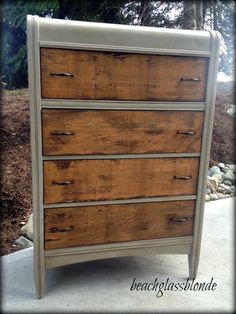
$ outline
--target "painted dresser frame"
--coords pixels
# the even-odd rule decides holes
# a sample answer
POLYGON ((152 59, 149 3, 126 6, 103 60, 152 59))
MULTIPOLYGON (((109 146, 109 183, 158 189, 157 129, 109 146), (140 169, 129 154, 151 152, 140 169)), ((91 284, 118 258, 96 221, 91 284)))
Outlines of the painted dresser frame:
POLYGON ((124 256, 158 254, 188 254, 190 279, 196 277, 199 261, 204 209, 206 182, 210 151, 216 90, 220 40, 217 31, 194 31, 110 24, 70 21, 45 18, 28 15, 27 20, 27 35, 30 105, 31 135, 32 165, 33 217, 34 239, 34 269, 37 298, 41 298, 43 293, 44 278, 45 270, 51 268, 63 265, 92 260, 124 256), (125 200, 90 202, 70 203, 47 205, 43 204, 43 160, 90 159, 172 157, 196 157, 200 157, 200 162, 197 195, 136 199, 135 202, 156 202, 168 200, 196 200, 194 227, 193 236, 159 239, 76 247, 63 249, 44 250, 44 208, 82 206, 100 204, 114 204, 131 203, 135 200, 125 200), (167 55, 207 57, 209 61, 205 102, 117 101, 95 101, 41 99, 40 70, 40 47, 62 48, 83 50, 112 51, 167 55), (58 156, 42 157, 41 114, 41 108, 93 109, 148 110, 189 110, 205 111, 201 153, 135 154, 128 155, 58 156))

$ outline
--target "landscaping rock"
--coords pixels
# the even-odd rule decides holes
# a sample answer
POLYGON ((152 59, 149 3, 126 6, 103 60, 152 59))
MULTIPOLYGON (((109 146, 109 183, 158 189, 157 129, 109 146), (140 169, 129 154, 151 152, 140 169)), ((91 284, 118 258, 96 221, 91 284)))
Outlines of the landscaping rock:
POLYGON ((228 172, 226 171, 230 170, 229 167, 231 165, 227 164, 226 163, 224 170, 224 172, 228 172))
POLYGON ((225 188, 225 184, 224 183, 220 183, 222 184, 219 184, 219 187, 225 188))
POLYGON ((217 190, 217 191, 221 193, 225 193, 225 188, 220 186, 219 186, 217 190))
POLYGON ((209 195, 211 200, 218 200, 218 197, 216 193, 212 194, 209 195))
POLYGON ((225 164, 223 163, 219 163, 218 166, 221 171, 223 171, 225 167, 225 164))
POLYGON ((208 173, 209 176, 211 177, 216 174, 221 174, 222 173, 219 167, 215 166, 211 167, 208 173))
POLYGON ((232 186, 232 182, 229 180, 224 180, 224 185, 231 186, 232 186))
POLYGON ((219 179, 217 177, 213 176, 214 177, 210 177, 208 180, 208 182, 211 186, 212 188, 213 186, 214 190, 218 190, 217 189, 220 183, 219 179))
POLYGON ((29 217, 29 219, 26 225, 24 225, 21 229, 21 234, 26 235, 28 239, 32 240, 33 242, 33 215, 32 213, 29 217))
POLYGON ((14 243, 21 246, 22 248, 26 248, 31 247, 33 246, 33 242, 22 236, 20 236, 14 243))
POLYGON ((219 173, 221 174, 215 174, 210 178, 216 178, 218 180, 219 184, 222 183, 222 182, 224 178, 224 173, 219 173))
POLYGON ((234 118, 235 118, 236 114, 236 112, 235 105, 231 105, 231 106, 227 111, 228 114, 234 118))
POLYGON ((207 189, 211 190, 209 191, 211 192, 207 194, 214 193, 216 192, 216 190, 213 185, 209 182, 209 179, 207 182, 207 189))
POLYGON ((235 176, 232 170, 230 170, 226 172, 224 176, 224 181, 227 180, 232 181, 230 182, 235 183, 235 176))
POLYGON ((236 166, 233 164, 228 164, 220 163, 216 166, 211 167, 208 173, 207 182, 207 186, 205 198, 206 201, 213 200, 221 199, 231 197, 236 195, 235 178, 235 172, 236 166))
POLYGON ((230 189, 232 193, 235 193, 236 191, 236 187, 234 186, 230 186, 230 189))
POLYGON ((225 194, 221 193, 216 193, 216 194, 218 198, 218 199, 222 199, 225 198, 225 194))
POLYGON ((234 174, 236 170, 236 165, 232 164, 227 167, 232 171, 233 171, 234 174))
POLYGON ((225 192, 229 194, 231 194, 233 192, 231 188, 232 187, 226 186, 225 187, 225 192))

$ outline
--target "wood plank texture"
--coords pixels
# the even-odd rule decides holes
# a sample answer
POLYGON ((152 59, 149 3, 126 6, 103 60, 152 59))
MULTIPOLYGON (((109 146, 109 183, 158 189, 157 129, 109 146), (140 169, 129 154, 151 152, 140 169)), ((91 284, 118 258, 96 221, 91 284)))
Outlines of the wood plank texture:
POLYGON ((202 112, 180 111, 175 112, 171 111, 151 111, 93 110, 82 110, 44 109, 42 112, 43 136, 43 155, 56 155, 99 154, 120 154, 143 153, 169 153, 200 152, 201 148, 201 140, 203 120, 204 115, 202 112), (178 131, 193 131, 196 133, 191 135, 178 134, 178 131))
POLYGON ((162 196, 187 195, 196 194, 199 158, 145 158, 141 159, 118 159, 96 160, 72 160, 44 161, 44 204, 65 202, 86 201, 111 200, 162 196), (174 176, 191 176, 191 179, 185 180, 175 179, 174 176))
POLYGON ((41 76, 42 98, 69 99, 79 99, 84 100, 88 99, 101 100, 138 100, 186 101, 204 101, 205 95, 206 76, 208 65, 208 58, 198 57, 169 56, 145 54, 88 51, 47 48, 41 48, 41 76), (61 73, 63 72, 71 74, 74 76, 56 76, 50 74, 52 73, 61 73), (196 78, 201 81, 181 81, 181 78, 196 78))
POLYGON ((45 209, 45 249, 57 249, 84 245, 108 243, 138 240, 142 240, 193 235, 193 221, 195 201, 177 201, 171 202, 136 204, 110 205, 66 208, 45 209), (171 219, 183 219, 183 222, 176 222, 171 219))

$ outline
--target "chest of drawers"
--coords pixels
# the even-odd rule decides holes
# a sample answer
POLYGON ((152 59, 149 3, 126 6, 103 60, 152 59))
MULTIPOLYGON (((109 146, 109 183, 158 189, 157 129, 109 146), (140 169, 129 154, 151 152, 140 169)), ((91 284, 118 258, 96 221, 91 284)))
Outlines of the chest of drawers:
POLYGON ((189 277, 195 278, 199 260, 206 181, 210 148, 219 52, 219 39, 216 32, 190 31, 46 19, 28 15, 27 26, 29 77, 31 116, 31 133, 33 184, 34 240, 34 259, 36 290, 38 298, 42 297, 45 269, 84 261, 130 255, 165 254, 186 254, 189 258, 189 277))

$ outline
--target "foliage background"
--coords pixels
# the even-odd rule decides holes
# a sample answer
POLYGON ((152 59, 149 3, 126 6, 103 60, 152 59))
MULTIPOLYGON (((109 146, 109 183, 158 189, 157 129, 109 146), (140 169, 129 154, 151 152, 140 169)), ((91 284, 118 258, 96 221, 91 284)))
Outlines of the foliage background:
POLYGON ((219 0, 211 0, 203 1, 199 0, 171 1, 154 1, 148 0, 138 1, 116 0, 17 0, 13 1, 1 1, 1 84, 7 89, 12 89, 24 87, 28 85, 26 37, 26 18, 27 14, 38 15, 42 17, 68 19, 87 21, 148 26, 157 27, 179 28, 188 29, 203 29, 207 30, 214 29, 220 32, 221 36, 221 51, 220 70, 231 76, 233 71, 235 44, 235 1, 219 0))

